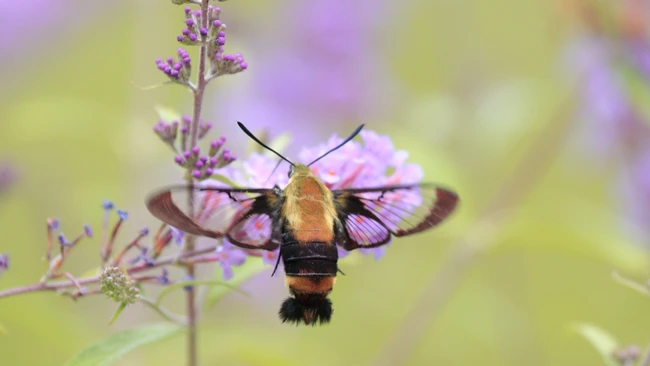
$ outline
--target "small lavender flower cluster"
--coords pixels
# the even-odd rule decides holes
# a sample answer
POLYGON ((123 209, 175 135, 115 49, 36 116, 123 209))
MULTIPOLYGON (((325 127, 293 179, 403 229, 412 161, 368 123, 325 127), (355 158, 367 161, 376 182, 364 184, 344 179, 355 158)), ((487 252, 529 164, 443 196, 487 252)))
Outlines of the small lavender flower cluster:
MULTIPOLYGON (((174 157, 174 161, 179 165, 187 169, 192 168, 191 173, 192 177, 198 180, 203 180, 208 178, 214 174, 217 170, 227 166, 237 159, 228 149, 221 149, 227 140, 223 136, 216 140, 211 141, 207 154, 201 154, 201 150, 198 146, 188 149, 189 133, 191 118, 183 115, 182 122, 176 121, 169 123, 161 120, 154 127, 154 132, 167 144, 176 152, 183 151, 174 157), (177 144, 179 125, 181 130, 180 139, 180 150, 177 144)), ((208 122, 200 121, 199 126, 198 139, 202 140, 212 128, 212 124, 208 122)))
MULTIPOLYGON (((161 276, 134 277, 127 276, 131 271, 137 272, 163 265, 156 261, 172 241, 178 243, 182 242, 183 233, 165 224, 161 225, 153 237, 151 245, 146 245, 141 242, 143 238, 149 235, 149 228, 144 228, 138 231, 136 237, 118 251, 115 250, 116 239, 129 215, 127 211, 116 209, 113 202, 106 200, 101 204, 104 212, 100 248, 100 259, 104 269, 99 278, 101 291, 118 302, 133 303, 137 297, 138 292, 136 285, 146 282, 153 282, 165 285, 171 283, 167 270, 163 268, 161 276), (110 219, 112 210, 116 212, 117 219, 111 228, 110 219), (133 257, 126 257, 134 251, 138 251, 133 257)), ((45 284, 49 280, 64 277, 70 279, 78 291, 65 294, 74 298, 88 294, 87 290, 82 287, 72 274, 61 270, 62 266, 70 253, 84 237, 91 238, 95 235, 89 225, 83 225, 83 231, 72 240, 68 240, 60 230, 60 220, 49 218, 47 222, 47 251, 46 258, 49 262, 48 270, 41 279, 41 283, 45 284), (56 236, 60 249, 60 254, 53 256, 53 248, 56 236)), ((187 262, 220 262, 225 269, 229 262, 225 253, 219 258, 211 254, 181 260, 187 262)), ((8 256, 0 254, 0 273, 8 267, 8 256)))
POLYGON ((131 304, 135 303, 140 293, 140 289, 136 286, 136 282, 118 268, 111 266, 107 266, 101 273, 99 277, 101 292, 110 298, 117 302, 131 304))
POLYGON ((200 257, 191 261, 191 263, 197 263, 218 262, 222 270, 222 277, 225 282, 233 277, 232 266, 240 266, 245 263, 248 254, 255 254, 246 252, 233 245, 226 240, 224 240, 222 244, 217 247, 214 252, 200 257))
MULTIPOLYGON (((238 53, 233 55, 224 53, 224 46, 226 42, 226 25, 220 21, 221 9, 209 7, 208 14, 208 18, 206 22, 208 29, 200 27, 199 31, 204 41, 209 45, 208 50, 208 58, 211 62, 210 72, 207 78, 211 79, 222 75, 235 74, 247 69, 248 66, 242 55, 238 53), (209 38, 205 39, 208 34, 209 38)), ((193 12, 194 18, 185 20, 187 25, 191 19, 194 27, 203 20, 200 11, 193 12)), ((185 9, 188 18, 191 11, 188 15, 188 8, 185 9)))
MULTIPOLYGON (((235 74, 247 69, 248 65, 241 54, 225 54, 223 48, 226 42, 226 25, 220 21, 221 9, 217 7, 208 6, 207 14, 202 14, 201 10, 192 11, 190 7, 185 8, 185 27, 177 37, 177 41, 185 45, 195 46, 200 45, 207 45, 207 51, 210 67, 206 81, 222 75, 235 74)), ((186 50, 180 47, 177 51, 179 57, 178 62, 169 56, 166 61, 159 57, 156 61, 157 67, 169 77, 171 81, 191 86, 189 79, 191 75, 191 59, 186 50)))
MULTIPOLYGON (((178 135, 179 121, 173 121, 170 123, 165 122, 164 120, 160 120, 154 127, 154 132, 160 137, 162 141, 174 148, 176 147, 175 143, 178 135)), ((191 117, 187 116, 183 116, 181 121, 180 128, 181 132, 180 147, 183 151, 187 150, 189 138, 190 125, 192 121, 191 117)), ((198 139, 203 139, 213 126, 212 123, 201 120, 199 122, 198 139)))
POLYGON ((47 247, 46 258, 49 262, 48 269, 41 281, 59 277, 62 275, 59 271, 64 262, 72 249, 85 237, 91 238, 93 234, 89 225, 84 225, 82 231, 71 241, 68 240, 63 232, 59 231, 61 222, 57 219, 49 218, 47 220, 47 247), (60 249, 60 253, 53 257, 53 239, 55 231, 58 231, 57 240, 60 249))
POLYGON ((213 40, 216 44, 219 40, 218 33, 221 25, 219 18, 221 12, 221 8, 215 8, 209 5, 207 15, 207 20, 204 21, 201 10, 192 11, 192 10, 189 6, 184 9, 186 17, 185 23, 186 27, 181 31, 181 35, 177 36, 177 41, 184 44, 191 45, 198 45, 213 40))
POLYGON ((156 64, 159 70, 163 72, 173 81, 183 84, 187 84, 191 75, 192 70, 191 63, 191 59, 188 53, 182 48, 178 48, 177 53, 179 57, 179 61, 175 61, 173 57, 168 57, 165 61, 161 58, 156 59, 156 64))

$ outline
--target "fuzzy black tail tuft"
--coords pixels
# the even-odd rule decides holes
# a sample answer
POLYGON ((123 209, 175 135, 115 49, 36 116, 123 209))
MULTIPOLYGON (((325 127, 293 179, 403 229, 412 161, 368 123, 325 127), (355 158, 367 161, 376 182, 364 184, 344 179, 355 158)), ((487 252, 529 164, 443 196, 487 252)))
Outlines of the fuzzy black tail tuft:
POLYGON ((294 323, 298 325, 302 322, 307 325, 311 324, 313 327, 317 323, 321 324, 325 323, 329 323, 333 312, 331 301, 327 297, 318 295, 310 295, 312 296, 298 298, 290 297, 283 302, 279 313, 280 319, 284 322, 294 323))

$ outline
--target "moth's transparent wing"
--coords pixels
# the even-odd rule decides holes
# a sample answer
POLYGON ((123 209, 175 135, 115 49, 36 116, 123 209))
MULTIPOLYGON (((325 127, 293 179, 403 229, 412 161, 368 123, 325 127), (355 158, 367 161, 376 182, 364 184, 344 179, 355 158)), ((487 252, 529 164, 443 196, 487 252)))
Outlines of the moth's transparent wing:
POLYGON ((273 250, 280 245, 272 240, 272 225, 279 201, 279 197, 273 189, 197 187, 179 186, 167 188, 151 196, 147 201, 147 207, 154 216, 166 223, 180 230, 196 235, 217 238, 227 237, 230 242, 243 248, 273 250), (188 200, 190 192, 192 199, 188 200))
POLYGON ((337 231, 337 243, 347 250, 376 247, 388 243, 392 236, 400 237, 420 232, 430 228, 438 224, 448 217, 454 210, 458 201, 458 197, 455 193, 434 185, 422 184, 398 185, 373 188, 349 189, 336 190, 332 191, 339 219, 341 224, 337 231))

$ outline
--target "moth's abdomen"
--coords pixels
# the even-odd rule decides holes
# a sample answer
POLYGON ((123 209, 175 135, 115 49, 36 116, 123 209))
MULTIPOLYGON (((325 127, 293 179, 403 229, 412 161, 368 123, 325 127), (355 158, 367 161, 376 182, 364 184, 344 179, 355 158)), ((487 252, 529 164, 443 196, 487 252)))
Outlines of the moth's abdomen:
POLYGON ((305 294, 309 293, 327 295, 332 290, 337 272, 338 253, 335 245, 320 242, 306 243, 289 242, 284 244, 281 249, 286 276, 285 281, 291 293, 295 295, 305 294))
POLYGON ((330 301, 327 297, 332 290, 335 283, 337 271, 338 253, 335 244, 318 242, 302 243, 293 241, 282 244, 281 253, 285 268, 285 282, 290 292, 293 297, 286 299, 282 305, 279 314, 283 322, 303 323, 308 324, 326 323, 330 321, 333 310, 330 301))

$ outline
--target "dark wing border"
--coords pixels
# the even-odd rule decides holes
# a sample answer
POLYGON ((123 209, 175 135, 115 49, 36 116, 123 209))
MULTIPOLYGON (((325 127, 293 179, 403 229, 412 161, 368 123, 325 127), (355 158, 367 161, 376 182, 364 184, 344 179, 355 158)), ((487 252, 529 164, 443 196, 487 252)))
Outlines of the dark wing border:
POLYGON ((459 199, 457 194, 452 191, 436 185, 424 183, 420 184, 393 185, 381 187, 345 189, 333 190, 332 192, 340 223, 337 228, 337 243, 348 251, 359 248, 372 248, 387 244, 392 236, 401 237, 421 232, 437 225, 446 219, 455 209, 459 199), (367 203, 374 203, 380 207, 386 203, 361 196, 362 193, 382 193, 381 197, 385 193, 411 189, 435 189, 435 199, 430 209, 418 223, 407 228, 401 228, 395 231, 382 218, 381 213, 374 211, 367 203), (368 245, 360 245, 350 237, 346 223, 350 215, 362 216, 379 224, 390 234, 381 240, 368 245))
POLYGON ((251 188, 227 188, 180 186, 170 186, 150 195, 146 202, 146 206, 152 215, 164 222, 178 229, 194 235, 220 239, 225 237, 233 244, 248 249, 276 250, 279 245, 278 241, 273 239, 276 232, 272 226, 271 235, 263 245, 253 245, 234 239, 229 235, 231 230, 246 219, 256 215, 268 215, 275 227, 275 221, 279 220, 278 215, 279 205, 277 200, 282 199, 275 189, 251 188), (212 191, 224 194, 234 203, 241 202, 232 195, 235 193, 253 193, 260 194, 252 199, 251 209, 240 215, 235 215, 227 225, 223 232, 212 230, 203 226, 197 222, 175 204, 172 195, 172 191, 193 191, 198 193, 212 191))

